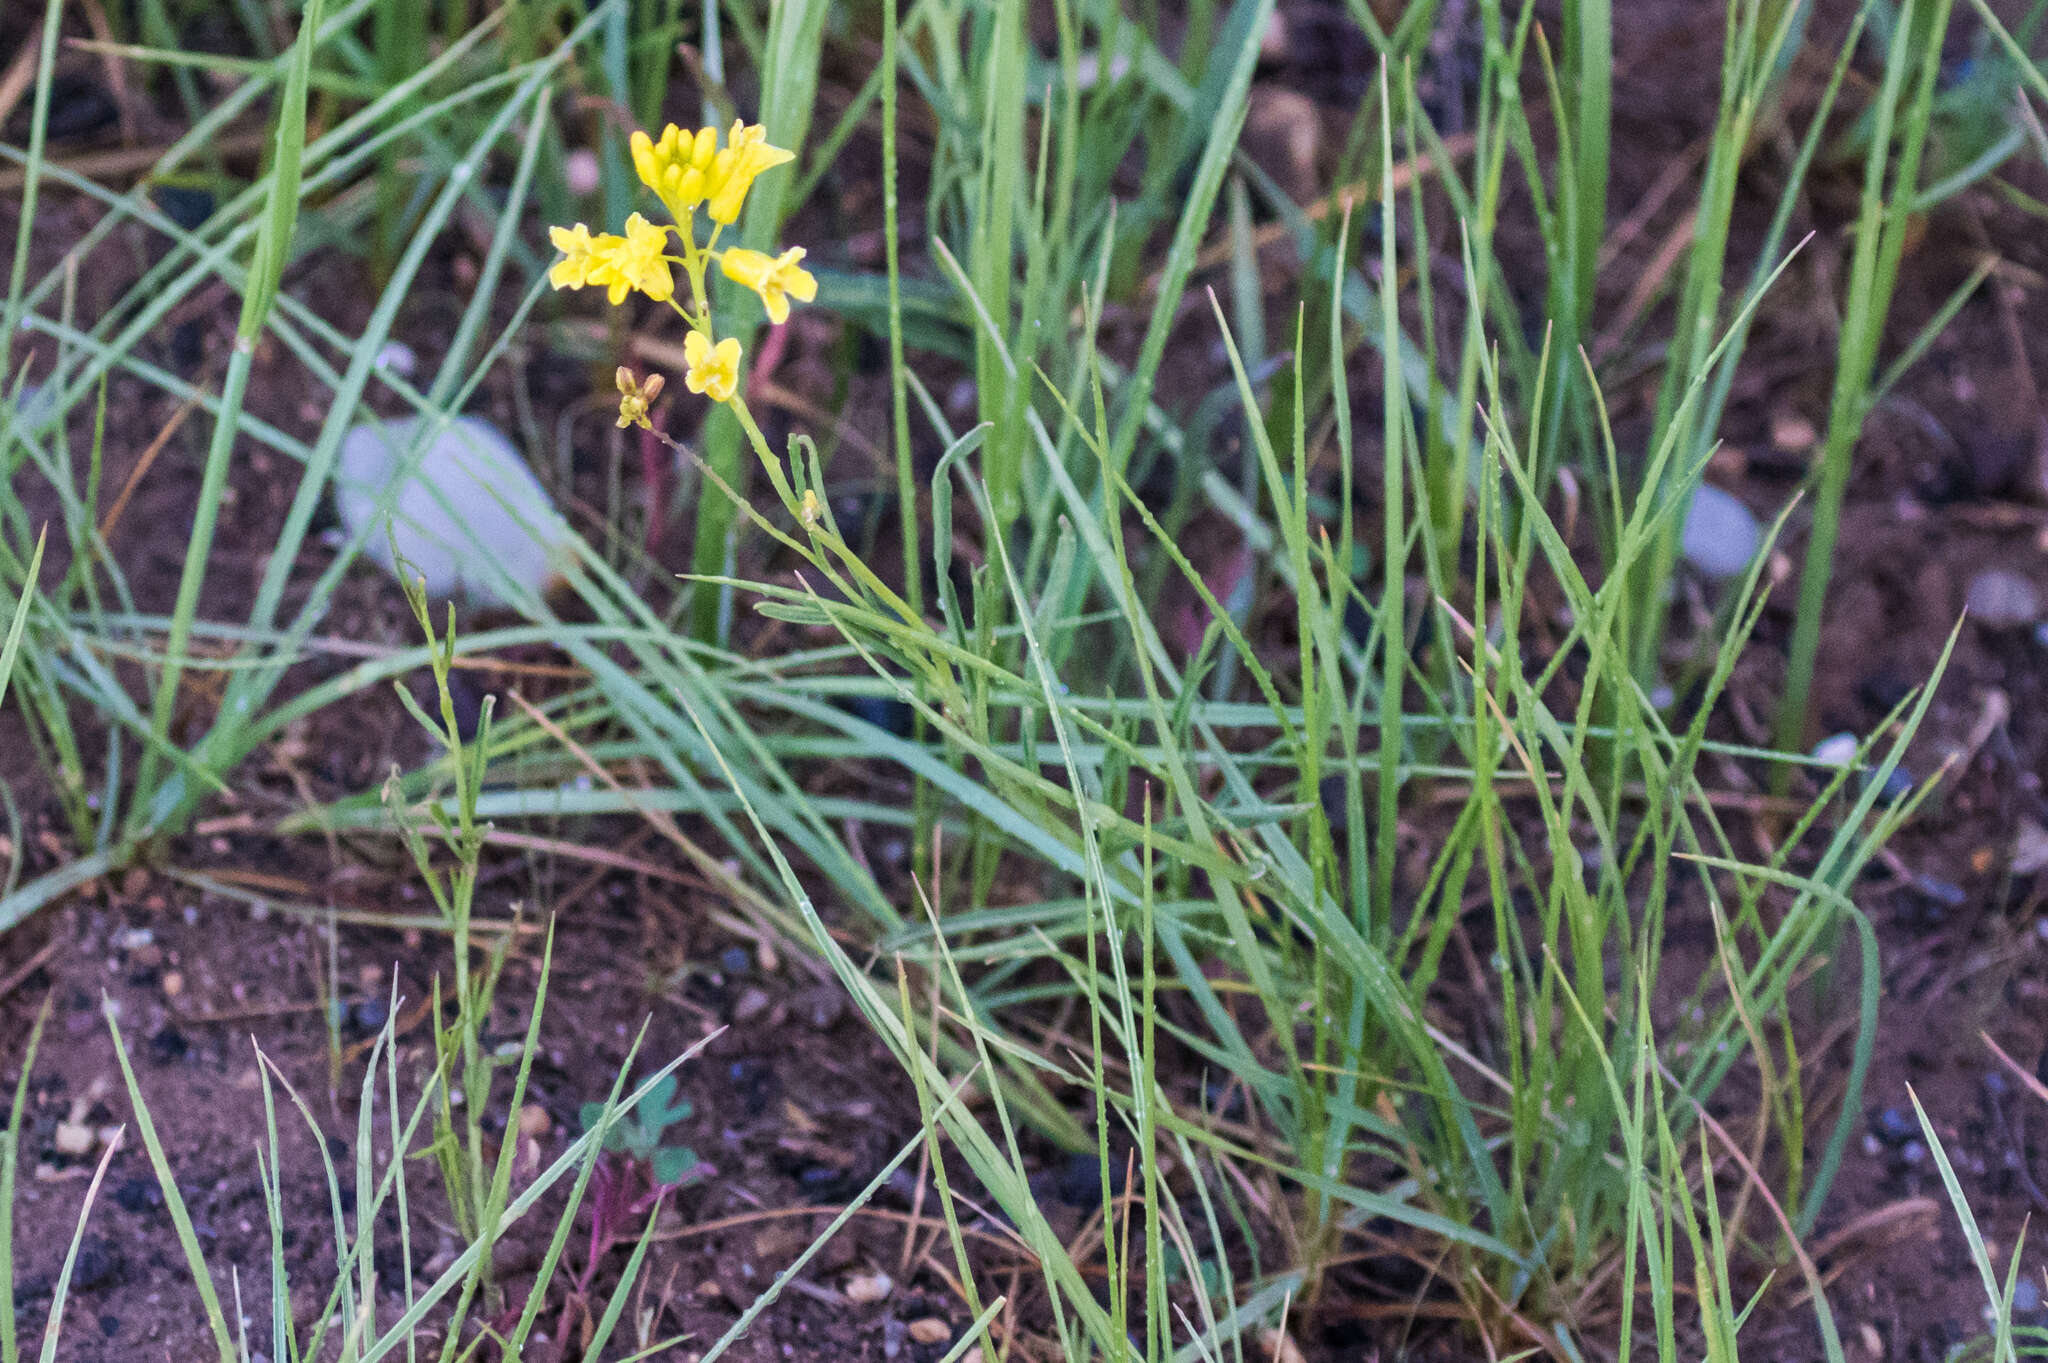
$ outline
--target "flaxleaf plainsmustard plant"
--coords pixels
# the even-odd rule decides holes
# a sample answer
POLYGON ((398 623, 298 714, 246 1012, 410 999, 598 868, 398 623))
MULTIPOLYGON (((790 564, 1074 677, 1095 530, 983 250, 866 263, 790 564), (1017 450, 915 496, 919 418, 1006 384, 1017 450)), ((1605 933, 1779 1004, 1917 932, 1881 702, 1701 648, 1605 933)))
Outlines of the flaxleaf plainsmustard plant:
MULTIPOLYGON (((742 248, 718 249, 720 233, 738 219, 748 190, 759 175, 794 159, 792 152, 769 144, 764 127, 735 122, 720 148, 718 129, 709 126, 690 133, 671 123, 657 139, 637 130, 630 139, 635 171, 675 221, 662 226, 635 212, 626 220, 623 234, 592 234, 584 224, 550 228, 550 240, 561 256, 548 275, 553 288, 603 287, 614 306, 636 291, 674 308, 690 328, 684 344, 686 388, 720 403, 738 402, 742 348, 738 338, 717 336, 705 280, 714 260, 727 277, 753 290, 761 299, 770 321, 779 325, 788 319, 791 298, 807 303, 816 297, 817 280, 800 266, 806 252, 795 247, 774 256, 742 248), (696 219, 700 210, 712 223, 703 243, 698 241, 696 219), (689 286, 687 304, 676 296, 676 266, 689 286)), ((658 375, 643 384, 621 368, 619 425, 652 428, 649 410, 660 388, 658 375)))
MULTIPOLYGON (((675 222, 660 227, 637 212, 628 217, 623 234, 592 234, 584 224, 550 228, 550 239, 561 256, 548 273, 555 289, 601 287, 615 306, 636 291, 673 308, 689 327, 683 343, 684 385, 690 392, 729 405, 785 508, 803 529, 808 544, 771 530, 847 595, 865 594, 908 622, 919 615, 869 567, 839 535, 815 486, 819 470, 792 462, 789 471, 771 449, 742 395, 742 343, 736 336, 719 336, 705 282, 711 266, 758 295, 771 323, 785 323, 793 300, 807 303, 817 298, 817 280, 801 266, 807 252, 796 246, 773 255, 741 247, 719 248, 720 233, 739 218, 748 190, 758 175, 794 160, 793 152, 769 144, 765 128, 735 122, 720 147, 718 129, 707 127, 690 132, 669 124, 658 139, 635 131, 630 144, 637 173, 675 222), (700 212, 712 224, 699 243, 696 221, 700 212), (687 299, 678 297, 677 269, 687 286, 687 299)), ((619 427, 641 427, 682 455, 688 451, 654 425, 651 411, 665 384, 658 373, 643 380, 623 365, 616 373, 619 427)), ((719 480, 719 487, 737 500, 740 494, 719 480)))

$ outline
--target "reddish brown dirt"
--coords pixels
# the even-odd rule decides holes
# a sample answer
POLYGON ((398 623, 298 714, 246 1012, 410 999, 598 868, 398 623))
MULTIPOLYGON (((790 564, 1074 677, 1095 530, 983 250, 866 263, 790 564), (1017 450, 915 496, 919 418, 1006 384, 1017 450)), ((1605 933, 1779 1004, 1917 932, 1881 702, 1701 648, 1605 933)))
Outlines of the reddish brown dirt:
MULTIPOLYGON (((349 1184, 365 1043, 396 981, 401 1074, 408 1104, 434 1062, 421 1008, 431 973, 448 969, 443 938, 343 925, 330 943, 326 925, 259 911, 165 878, 132 875, 117 892, 52 911, 5 943, 6 972, 29 971, 0 1009, 6 1036, 24 1038, 38 998, 54 1008, 28 1100, 18 1228, 23 1323, 39 1327, 99 1149, 72 1157, 57 1152, 57 1125, 74 1119, 99 1129, 131 1121, 101 1004, 111 1000, 221 1291, 232 1268, 265 1338, 269 1243, 255 1157, 264 1131, 255 1046, 298 1088, 349 1184), (328 1029, 329 979, 338 982, 343 1022, 328 1029), (339 1047, 339 1093, 331 1091, 330 1045, 339 1047)), ((579 1131, 579 1106, 602 1099, 645 1022, 638 1074, 717 1034, 678 1074, 695 1114, 672 1132, 714 1168, 672 1198, 629 1319, 648 1341, 680 1334, 701 1352, 916 1131, 914 1102, 836 991, 785 959, 775 968, 692 913, 689 895, 608 876, 562 917, 529 1100, 549 1117, 533 1155, 545 1164, 579 1131)), ((61 1357, 76 1359, 181 1356, 206 1337, 203 1314, 132 1124, 90 1219, 61 1357)), ((906 1223, 916 1162, 827 1248, 739 1346, 741 1359, 872 1355, 903 1342, 904 1323, 952 1311, 901 1267, 906 1249, 920 1263, 931 1232, 906 1223), (853 1307, 837 1291, 846 1277, 879 1269, 904 1283, 882 1305, 853 1307)), ((304 1125, 286 1106, 282 1118, 287 1267, 302 1325, 317 1313, 334 1257, 327 1189, 304 1125)), ((486 1038, 493 1046, 520 1038, 538 979, 540 941, 529 935, 515 949, 486 1038)), ((514 1305, 524 1297, 552 1222, 537 1217, 500 1247, 499 1272, 514 1305)), ((442 1212, 416 1216, 415 1261, 422 1286, 457 1242, 442 1212)), ((223 874, 291 865, 289 849, 234 842, 219 859, 223 874)), ((423 1160, 409 1171, 417 1206, 439 1208, 435 1168, 423 1160)), ((357 877, 347 898, 404 897, 396 885, 357 877)), ((617 1249, 601 1261, 595 1288, 607 1293, 626 1257, 617 1249)), ((386 1294, 401 1289, 395 1239, 387 1239, 386 1294)), ((508 895, 493 891, 478 916, 505 917, 508 895)), ((502 1129, 509 1074, 495 1092, 494 1124, 502 1129)), ((572 1274, 586 1263, 581 1231, 569 1251, 572 1274)))

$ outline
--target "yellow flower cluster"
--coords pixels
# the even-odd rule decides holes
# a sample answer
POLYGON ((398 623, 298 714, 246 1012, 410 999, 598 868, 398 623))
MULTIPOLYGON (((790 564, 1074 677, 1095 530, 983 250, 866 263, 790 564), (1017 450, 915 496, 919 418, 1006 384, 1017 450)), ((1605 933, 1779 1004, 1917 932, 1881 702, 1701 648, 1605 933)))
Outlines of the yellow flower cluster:
POLYGON ((692 134, 668 124, 658 142, 640 130, 630 139, 635 168, 643 182, 657 194, 680 223, 702 205, 713 222, 727 226, 737 221, 745 195, 758 174, 793 160, 793 152, 767 144, 765 128, 735 122, 724 149, 717 148, 717 129, 705 126, 692 134))
MULTIPOLYGON (((669 124, 658 139, 636 130, 630 142, 636 173, 674 219, 672 227, 655 224, 637 212, 628 217, 623 234, 592 234, 584 224, 550 228, 550 240, 561 256, 548 273, 553 288, 602 287, 614 306, 636 291, 674 308, 691 327, 684 344, 686 388, 720 403, 734 401, 739 393, 742 348, 737 338, 716 336, 705 278, 713 260, 725 276, 757 293, 772 324, 788 320, 791 299, 810 303, 818 293, 816 279, 802 268, 805 250, 793 247, 774 256, 743 248, 717 249, 718 235, 739 218, 748 191, 758 175, 794 160, 791 151, 768 144, 765 127, 734 122, 721 148, 718 130, 709 126, 690 132, 669 124), (694 219, 700 210, 712 225, 703 244, 698 243, 694 219), (689 307, 678 299, 675 266, 688 284, 689 307)), ((641 386, 622 369, 620 425, 650 425, 648 409, 659 389, 658 377, 641 386)))

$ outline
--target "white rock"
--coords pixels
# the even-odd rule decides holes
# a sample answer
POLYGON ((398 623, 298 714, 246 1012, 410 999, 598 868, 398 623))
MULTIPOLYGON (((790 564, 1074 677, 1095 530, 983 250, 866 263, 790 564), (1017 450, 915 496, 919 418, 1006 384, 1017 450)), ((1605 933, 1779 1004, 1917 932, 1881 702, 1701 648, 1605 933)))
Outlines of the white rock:
POLYGON ((417 354, 411 347, 401 340, 388 340, 378 351, 374 361, 375 367, 392 372, 402 378, 410 378, 417 370, 417 354))
POLYGON ((857 1305, 869 1305, 886 1299, 893 1289, 893 1280, 888 1274, 880 1272, 854 1274, 845 1280, 843 1291, 848 1300, 857 1305))
POLYGON ((566 184, 571 193, 580 196, 586 196, 597 191, 601 181, 601 169, 597 154, 588 148, 577 148, 569 152, 564 161, 564 173, 566 184))
POLYGON ((430 438, 410 476, 405 476, 406 457, 429 417, 359 424, 344 435, 335 468, 335 499, 341 522, 352 536, 368 527, 363 542, 365 556, 396 576, 391 547, 424 579, 428 596, 437 599, 459 596, 477 607, 507 606, 548 591, 569 559, 574 536, 516 450, 497 429, 476 418, 460 417, 430 438), (378 501, 397 484, 385 517, 378 514, 378 501))
POLYGON ((2015 572, 2000 568, 1992 568, 1979 573, 1971 580, 1966 592, 1966 608, 1977 623, 1989 629, 2011 629, 2031 624, 2041 617, 2042 607, 2040 593, 2029 579, 2015 572))
POLYGON ((1858 737, 1852 733, 1839 733, 1822 740, 1813 748, 1811 755, 1816 761, 1830 767, 1838 768, 1847 766, 1854 761, 1860 745, 1858 737))
POLYGON ((1681 545, 1684 558, 1703 575, 1718 580, 1735 577, 1746 570, 1762 542, 1762 530, 1755 516, 1733 494, 1703 483, 1696 491, 1683 527, 1681 545))

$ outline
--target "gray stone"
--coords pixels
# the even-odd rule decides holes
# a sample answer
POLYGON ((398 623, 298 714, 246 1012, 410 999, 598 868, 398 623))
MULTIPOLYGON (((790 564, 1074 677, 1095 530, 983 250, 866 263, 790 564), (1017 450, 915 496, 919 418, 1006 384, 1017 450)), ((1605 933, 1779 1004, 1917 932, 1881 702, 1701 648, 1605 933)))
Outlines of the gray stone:
POLYGON ((1704 576, 1722 581, 1740 575, 1750 564, 1762 542, 1762 529, 1755 515, 1735 496, 1714 486, 1703 484, 1696 490, 1683 527, 1681 543, 1684 559, 1704 576))
POLYGON ((334 469, 335 501, 342 525, 350 535, 362 534, 363 555, 396 576, 393 549, 422 578, 430 598, 461 597, 475 606, 515 606, 547 592, 572 557, 575 537, 513 445, 487 421, 462 416, 433 432, 431 418, 417 417, 359 424, 344 435, 334 469), (427 439, 416 464, 409 464, 411 449, 424 433, 427 439))
POLYGON ((2006 569, 1994 568, 1979 572, 1970 582, 1966 592, 1965 605, 1972 618, 1988 629, 2011 629, 2033 624, 2041 615, 2041 595, 2032 582, 2019 574, 2006 569))

